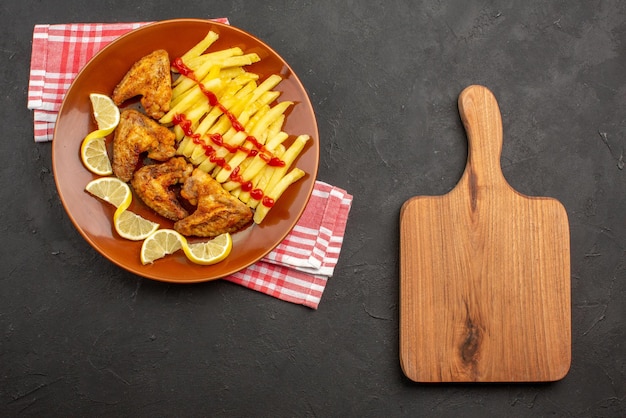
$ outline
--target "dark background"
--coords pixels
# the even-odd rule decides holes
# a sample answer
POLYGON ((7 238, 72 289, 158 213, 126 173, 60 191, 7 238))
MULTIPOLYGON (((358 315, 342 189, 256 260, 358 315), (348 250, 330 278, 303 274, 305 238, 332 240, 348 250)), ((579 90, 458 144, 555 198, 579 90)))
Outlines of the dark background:
POLYGON ((626 170, 622 167, 626 145, 626 1, 266 1, 143 1, 26 0, 3 2, 0 25, 1 136, 0 141, 0 416, 335 416, 626 417, 626 170), (346 189, 355 196, 340 261, 317 311, 281 301, 225 281, 183 286, 152 282, 121 270, 94 251, 73 228, 56 193, 51 164, 51 143, 34 144, 31 112, 25 107, 33 24, 50 23, 159 20, 179 17, 228 17, 232 23, 268 43, 289 62, 307 88, 317 113, 321 144, 319 179, 346 189), (416 385, 403 376, 398 362, 398 215, 403 202, 414 195, 443 194, 454 187, 464 168, 467 146, 455 101, 463 88, 476 82, 491 88, 499 102, 504 122, 503 172, 512 186, 524 194, 556 197, 567 209, 571 230, 572 314, 572 368, 563 380, 552 384, 416 385))

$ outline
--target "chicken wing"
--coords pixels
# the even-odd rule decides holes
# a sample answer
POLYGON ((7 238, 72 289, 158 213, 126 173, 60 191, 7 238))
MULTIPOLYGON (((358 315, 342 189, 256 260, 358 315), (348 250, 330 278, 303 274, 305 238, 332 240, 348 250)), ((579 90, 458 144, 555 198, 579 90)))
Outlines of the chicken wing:
POLYGON ((240 230, 252 221, 252 210, 242 202, 223 189, 221 185, 209 175, 201 170, 195 169, 192 174, 185 182, 181 191, 181 196, 197 207, 194 213, 174 224, 174 229, 184 235, 211 238, 227 232, 231 233, 240 230))
POLYGON ((115 88, 113 93, 112 98, 116 105, 120 105, 125 101, 136 96, 142 96, 140 102, 149 116, 155 119, 161 118, 166 112, 170 110, 170 103, 172 95, 170 64, 169 56, 166 50, 159 49, 135 62, 131 68, 115 88))
POLYGON ((128 109, 121 112, 119 125, 116 129, 113 142, 113 160, 112 167, 115 175, 123 181, 128 182, 132 177, 139 160, 140 154, 147 152, 149 158, 160 161, 164 161, 174 156, 176 151, 174 146, 175 140, 175 135, 172 131, 134 109, 128 109))
POLYGON ((193 169, 193 165, 189 163, 182 157, 175 157, 166 162, 144 166, 135 172, 131 184, 138 197, 149 207, 157 213, 166 218, 176 221, 184 218, 188 216, 188 212, 180 203, 171 187, 177 184, 182 184, 191 174, 193 169))

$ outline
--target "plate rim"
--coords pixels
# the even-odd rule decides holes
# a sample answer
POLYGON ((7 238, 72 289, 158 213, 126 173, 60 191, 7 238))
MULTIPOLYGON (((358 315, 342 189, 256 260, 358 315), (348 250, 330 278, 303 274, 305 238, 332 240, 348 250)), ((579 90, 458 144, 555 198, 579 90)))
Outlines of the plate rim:
MULTIPOLYGON (((262 40, 241 28, 209 19, 189 18, 178 18, 150 22, 119 36, 94 54, 79 71, 67 89, 57 113, 57 118, 53 134, 51 159, 55 185, 59 197, 67 215, 77 231, 89 245, 101 255, 114 264, 130 273, 152 280, 176 284, 198 283, 216 280, 232 275, 258 262, 278 246, 291 232, 302 216, 311 198, 315 185, 319 168, 320 151, 319 136, 319 127, 313 105, 306 89, 297 74, 285 59, 275 50, 262 40), (208 26, 207 31, 213 25, 222 28, 227 31, 234 31, 244 35, 260 45, 285 65, 289 71, 290 76, 301 89, 303 99, 307 101, 310 108, 314 132, 308 132, 312 139, 312 146, 316 148, 315 157, 314 171, 306 174, 312 177, 303 205, 295 213, 291 227, 286 229, 277 240, 256 256, 241 265, 235 266, 218 275, 208 275, 191 279, 179 280, 168 278, 158 274, 158 269, 153 269, 154 265, 147 265, 140 269, 135 269, 126 265, 121 261, 107 253, 83 228, 77 220, 62 193, 55 154, 59 151, 55 149, 61 146, 56 138, 60 123, 60 117, 67 106, 67 98, 74 87, 80 80, 82 75, 100 55, 104 55, 125 38, 133 36, 139 31, 148 30, 153 27, 181 24, 185 23, 202 24, 208 26)), ((137 244, 131 241, 126 241, 131 245, 137 244)), ((201 266, 209 269, 212 266, 201 266)), ((122 242, 122 238, 116 237, 122 242)))

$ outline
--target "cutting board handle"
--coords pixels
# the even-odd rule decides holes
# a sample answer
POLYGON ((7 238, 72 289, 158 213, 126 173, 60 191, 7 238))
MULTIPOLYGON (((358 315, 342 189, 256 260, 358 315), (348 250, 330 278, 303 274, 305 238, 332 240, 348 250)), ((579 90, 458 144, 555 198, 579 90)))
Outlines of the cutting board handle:
POLYGON ((477 188, 509 188, 501 169, 500 160, 502 148, 503 136, 501 113, 496 99, 492 92, 484 86, 472 85, 465 88, 459 96, 458 101, 459 112, 466 131, 468 142, 468 158, 464 174, 457 188, 468 187, 475 192, 477 188))

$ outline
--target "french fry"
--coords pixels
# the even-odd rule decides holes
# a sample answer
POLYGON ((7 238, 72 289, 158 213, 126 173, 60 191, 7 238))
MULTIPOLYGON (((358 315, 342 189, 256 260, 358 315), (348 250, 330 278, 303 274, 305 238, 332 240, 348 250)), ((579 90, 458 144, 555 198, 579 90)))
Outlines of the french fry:
MULTIPOLYGON (((248 81, 258 79, 257 75, 250 73, 235 71, 223 71, 217 66, 212 66, 209 71, 200 82, 205 90, 208 90, 219 96, 221 90, 225 90, 222 94, 226 94, 237 88, 242 84, 248 81)), ((192 94, 199 89, 202 90, 197 82, 191 79, 187 78, 187 80, 179 85, 180 89, 177 87, 173 89, 172 100, 172 106, 176 106, 188 94, 192 94), (193 83, 190 87, 187 81, 193 83)))
POLYGON ((286 111, 289 106, 293 105, 293 102, 288 101, 284 101, 277 104, 270 109, 252 128, 250 132, 250 135, 256 138, 260 141, 263 141, 264 134, 268 126, 272 123, 278 118, 286 111))
MULTIPOLYGON (((268 190, 267 185, 277 167, 266 165, 255 177, 253 180, 254 188, 257 188, 261 190, 268 190)), ((250 208, 254 209, 258 204, 260 200, 254 199, 248 199, 246 203, 245 200, 246 196, 243 196, 242 202, 243 200, 250 208)), ((285 151, 285 146, 281 144, 277 146, 274 152, 277 157, 282 158, 285 151)))
POLYGON ((191 48, 182 56, 183 62, 186 62, 201 55, 204 52, 219 38, 218 34, 210 30, 205 37, 199 42, 191 48))
MULTIPOLYGON (((282 178, 270 192, 266 194, 266 198, 273 199, 274 203, 275 203, 289 186, 297 181, 306 174, 304 171, 298 168, 295 168, 282 178)), ((273 206, 267 206, 263 204, 259 204, 256 208, 253 218, 254 223, 260 224, 273 206)))
MULTIPOLYGON (((238 106, 240 102, 245 102, 246 97, 249 96, 254 89, 256 84, 252 79, 231 97, 224 101, 223 106, 236 117, 238 117, 241 111, 238 106)), ((232 123, 228 117, 221 117, 217 123, 219 124, 226 125, 226 129, 230 126, 232 126, 232 123)), ((223 128, 217 128, 220 132, 223 128)))
POLYGON ((286 132, 280 131, 271 135, 269 140, 266 145, 266 147, 270 150, 274 150, 287 139, 288 139, 288 135, 286 132))
POLYGON ((235 197, 239 198, 241 191, 240 187, 239 189, 237 189, 230 191, 230 194, 235 197))
MULTIPOLYGON (((243 51, 237 47, 226 49, 204 54, 198 57, 188 59, 182 58, 184 64, 189 68, 193 70, 197 78, 201 79, 206 75, 209 68, 215 65, 215 64, 233 56, 243 55, 243 51)), ((177 87, 180 83, 185 82, 189 84, 186 80, 193 81, 186 77, 178 77, 172 84, 177 87)))
MULTIPOLYGON (((222 186, 225 190, 232 191, 238 188, 241 188, 241 183, 234 181, 228 181, 224 183, 223 182, 222 186)), ((249 159, 245 160, 244 160, 240 166, 243 169, 245 169, 249 163, 249 159)))
POLYGON ((244 125, 246 131, 249 131, 265 112, 266 113, 270 108, 269 104, 276 100, 280 94, 279 92, 270 91, 262 94, 257 100, 252 103, 249 103, 241 113, 239 113, 239 122, 244 125))
MULTIPOLYGON (((246 137, 246 133, 241 131, 235 132, 228 131, 224 136, 224 141, 230 146, 234 148, 239 146, 244 143, 246 137)), ((217 164, 209 159, 205 159, 198 167, 198 168, 208 173, 215 169, 217 164)), ((221 148, 216 151, 216 158, 223 158, 228 161, 230 152, 227 148, 221 148)))
MULTIPOLYGON (((282 115, 285 110, 293 103, 291 102, 282 102, 279 103, 262 114, 258 115, 259 117, 252 118, 251 121, 252 126, 249 130, 250 136, 255 138, 260 144, 265 144, 266 136, 265 128, 282 115)), ((229 167, 221 170, 216 174, 215 178, 218 182, 223 183, 228 180, 229 177, 233 170, 238 166, 248 157, 249 151, 239 150, 229 161, 229 167)), ((248 130, 247 125, 245 130, 248 130)))
MULTIPOLYGON (((183 130, 179 125, 175 125, 173 129, 173 130, 175 134, 176 142, 179 143, 179 149, 181 144, 182 146, 182 141, 180 140, 184 140, 185 136, 185 134, 183 130)), ((181 155, 178 151, 176 152, 180 155, 181 155)))
POLYGON ((262 169, 268 165, 264 158, 270 158, 275 156, 274 149, 289 137, 284 131, 282 134, 277 135, 271 139, 272 145, 267 147, 273 155, 268 156, 261 152, 252 158, 249 164, 246 169, 241 171, 241 175, 244 181, 248 181, 255 177, 262 169))
POLYGON ((260 61, 260 57, 256 53, 242 54, 238 54, 236 49, 233 49, 231 54, 222 53, 220 57, 216 55, 212 56, 208 54, 202 55, 188 61, 184 61, 187 66, 194 71, 204 66, 209 62, 214 65, 217 65, 222 68, 238 67, 242 67, 253 64, 260 61))
MULTIPOLYGON (((193 150, 191 154, 187 157, 193 165, 197 166, 206 159, 208 158, 207 153, 206 155, 205 148, 201 145, 197 145, 193 150)), ((207 146, 211 147, 211 145, 207 139, 202 140, 206 145, 207 146)))
POLYGON ((235 154, 228 162, 228 167, 224 167, 216 174, 215 178, 218 182, 223 183, 227 181, 235 168, 239 166, 248 156, 248 152, 240 150, 235 153, 235 154))
POLYGON ((239 67, 233 67, 231 68, 224 68, 220 69, 220 77, 224 80, 231 80, 239 76, 244 74, 246 72, 243 68, 239 67))
POLYGON ((284 113, 279 116, 276 120, 269 125, 267 129, 267 134, 268 140, 267 147, 271 149, 272 147, 270 143, 272 139, 278 137, 276 136, 280 134, 286 117, 284 113))
MULTIPOLYGON (((210 77, 210 71, 214 69, 218 71, 221 78, 232 78, 236 75, 235 72, 242 73, 244 69, 231 68, 225 69, 215 64, 230 55, 243 52, 238 48, 234 48, 230 50, 218 51, 211 54, 219 54, 220 56, 206 62, 198 68, 194 70, 194 78, 202 80, 210 77)), ((181 74, 172 81, 172 98, 174 99, 178 96, 194 86, 197 81, 181 74)))
POLYGON ((288 111, 294 103, 289 100, 278 102, 281 93, 275 89, 283 79, 279 74, 272 74, 260 82, 258 74, 248 71, 244 68, 261 60, 257 53, 245 53, 239 46, 211 52, 210 47, 217 39, 217 35, 210 32, 206 37, 191 48, 181 58, 186 66, 194 72, 191 76, 179 75, 173 82, 171 109, 159 120, 162 124, 172 126, 176 115, 183 115, 191 124, 191 131, 186 134, 178 124, 173 127, 177 142, 177 154, 185 156, 197 168, 208 173, 220 183, 222 187, 254 210, 254 223, 261 223, 275 203, 290 185, 302 178, 306 173, 298 167, 292 167, 310 139, 309 135, 297 135, 287 147, 284 143, 291 137, 283 129, 288 111), (254 194, 241 186, 248 182, 252 183, 254 194), (258 191, 263 191, 265 201, 257 196, 258 191), (235 178, 232 174, 236 169, 239 175, 235 178), (219 104, 214 105, 213 96, 219 104))
MULTIPOLYGON (((176 81, 172 90, 172 102, 176 102, 180 96, 191 89, 196 86, 197 82, 194 80, 183 75, 181 75, 176 81)), ((220 67, 212 64, 213 63, 208 63, 207 67, 203 67, 194 72, 197 78, 203 82, 206 82, 211 79, 219 77, 220 71, 220 67)))
POLYGON ((254 90, 249 94, 244 95, 237 93, 238 102, 228 109, 236 115, 240 115, 247 109, 251 109, 247 114, 252 114, 258 102, 262 99, 262 104, 268 104, 275 100, 270 97, 278 98, 278 94, 270 96, 266 94, 281 81, 281 77, 278 76, 274 77, 270 77, 258 86, 254 82, 254 90))
MULTIPOLYGON (((206 102, 206 99, 202 90, 199 86, 195 86, 179 101, 159 120, 160 123, 166 125, 172 123, 174 116, 178 114, 182 114, 200 103, 206 102)), ((220 79, 212 79, 204 85, 204 88, 211 90, 212 89, 214 90, 220 87, 220 79)))
POLYGON ((285 152, 282 157, 283 162, 284 161, 285 165, 281 167, 277 167, 274 171, 268 183, 266 190, 270 191, 280 182, 282 178, 289 169, 298 155, 299 155, 310 138, 308 135, 299 135, 285 152))
POLYGON ((210 110, 210 106, 208 102, 202 101, 201 103, 197 104, 190 110, 186 114, 186 118, 191 121, 193 126, 197 126, 201 118, 210 110))
POLYGON ((255 113, 252 115, 242 113, 240 116, 240 120, 244 127, 244 131, 241 132, 241 137, 244 139, 240 142, 234 143, 229 143, 230 145, 234 145, 238 146, 243 144, 243 142, 247 139, 249 131, 254 124, 267 113, 270 109, 269 105, 264 105, 257 109, 255 113))
POLYGON ((251 102, 258 100, 263 94, 270 91, 275 87, 282 81, 282 77, 277 75, 273 74, 261 83, 257 88, 251 100, 251 102))
MULTIPOLYGON (((223 111, 218 107, 213 107, 194 130, 194 134, 195 134, 201 137, 206 134, 209 130, 213 129, 213 133, 224 133, 223 128, 229 127, 223 125, 219 128, 214 128, 215 125, 223 115, 223 111)), ((236 97, 236 89, 242 87, 241 83, 245 81, 246 77, 238 78, 238 80, 233 82, 228 91, 224 92, 223 96, 218 98, 225 103, 229 104, 233 97, 236 97), (224 97, 230 95, 231 95, 231 98, 224 99, 224 97)), ((180 146, 179 144, 179 154, 182 155, 189 156, 193 153, 194 147, 201 147, 193 143, 193 142, 186 138, 180 146)))

